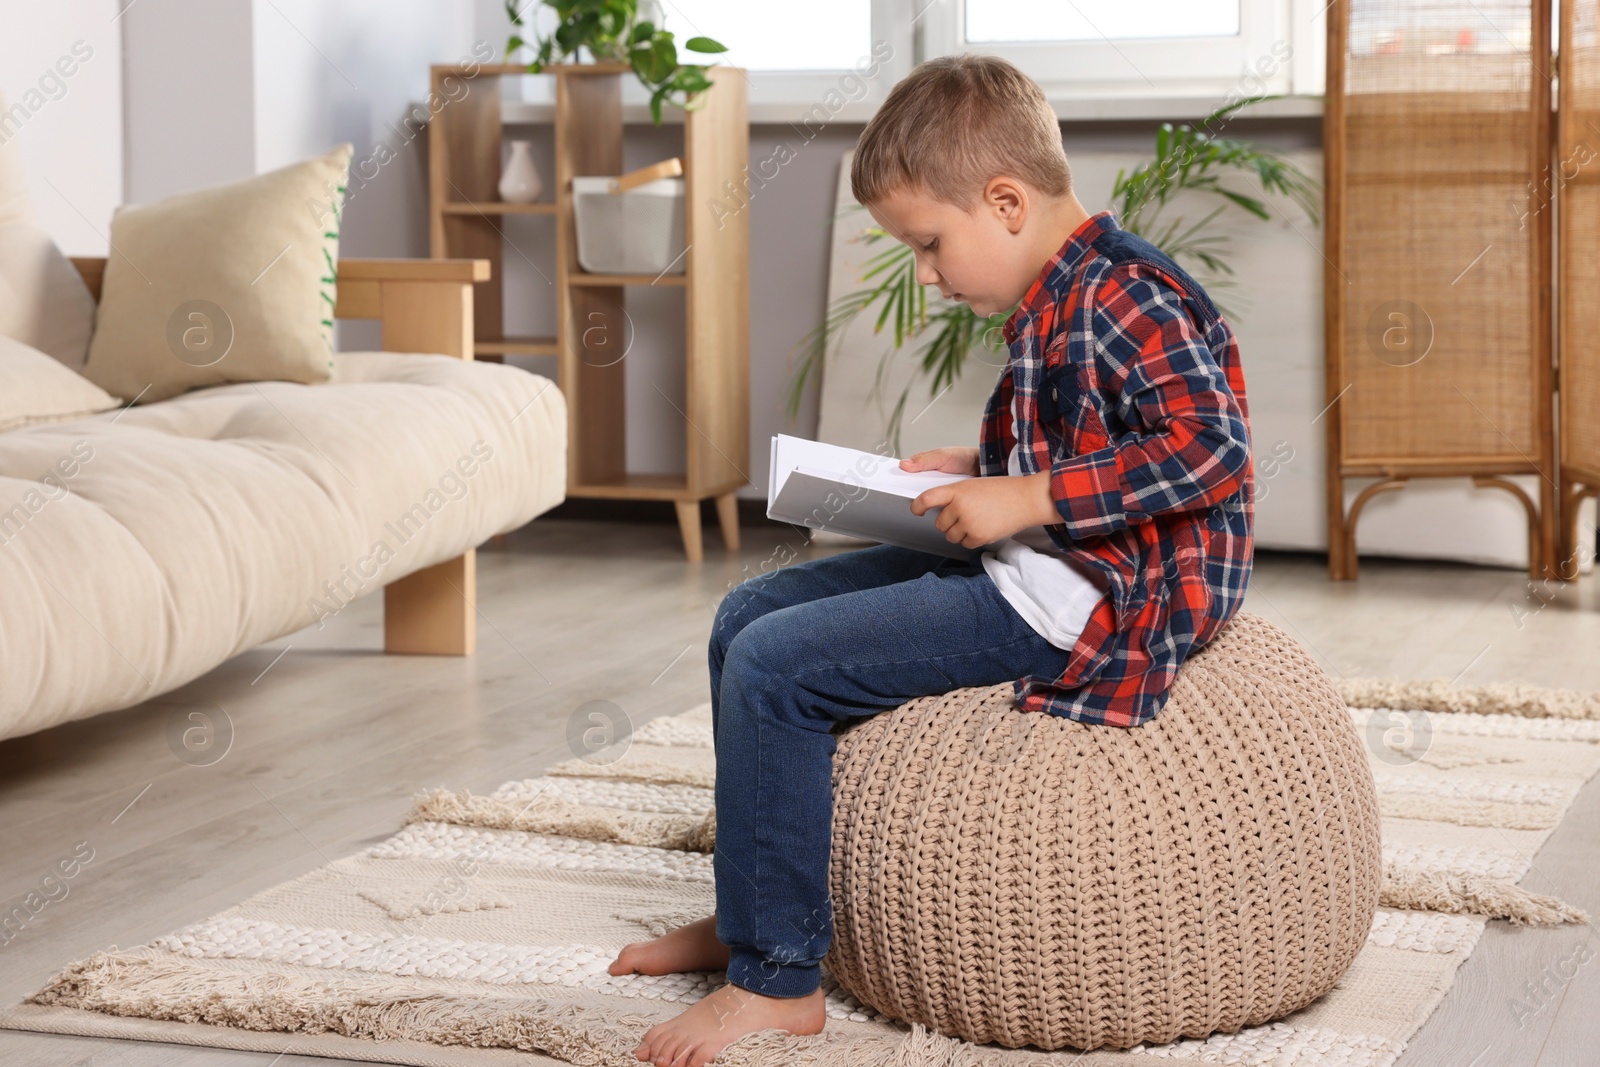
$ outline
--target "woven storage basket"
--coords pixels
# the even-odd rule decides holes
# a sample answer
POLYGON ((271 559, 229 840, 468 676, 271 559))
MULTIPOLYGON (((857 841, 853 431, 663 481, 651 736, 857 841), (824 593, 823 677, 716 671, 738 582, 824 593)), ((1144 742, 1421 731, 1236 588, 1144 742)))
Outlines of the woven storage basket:
POLYGON ((1302 1007, 1331 988, 1362 948, 1374 917, 1382 872, 1375 786, 1361 740, 1332 682, 1292 639, 1261 618, 1241 612, 1219 636, 1182 666, 1166 707, 1149 723, 1130 730, 1017 711, 1009 683, 923 698, 839 729, 833 773, 832 940, 824 965, 852 995, 885 1014, 973 1042, 1060 1048, 1130 1047, 1265 1023, 1302 1007))

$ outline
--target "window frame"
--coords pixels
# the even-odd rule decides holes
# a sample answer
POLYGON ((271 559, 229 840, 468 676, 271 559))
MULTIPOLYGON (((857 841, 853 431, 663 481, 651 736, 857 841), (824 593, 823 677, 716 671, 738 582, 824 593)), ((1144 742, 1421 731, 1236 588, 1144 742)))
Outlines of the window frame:
POLYGON ((1065 118, 1073 109, 1059 105, 1086 100, 1137 100, 1143 98, 1211 98, 1218 102, 1253 95, 1321 95, 1326 8, 1319 0, 1240 0, 1240 33, 1226 37, 1162 38, 1044 42, 967 42, 964 32, 966 0, 914 0, 924 6, 918 18, 919 59, 970 51, 1002 56, 1039 82, 1065 118))

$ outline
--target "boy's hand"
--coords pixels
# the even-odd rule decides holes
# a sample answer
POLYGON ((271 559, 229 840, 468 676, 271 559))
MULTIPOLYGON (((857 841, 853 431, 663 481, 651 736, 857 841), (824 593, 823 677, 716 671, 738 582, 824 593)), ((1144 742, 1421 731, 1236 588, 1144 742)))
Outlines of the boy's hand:
POLYGON ((900 460, 901 469, 909 471, 937 471, 966 474, 975 476, 979 474, 979 451, 977 447, 947 446, 919 452, 900 460))
POLYGON ((1050 490, 1051 471, 1041 471, 1033 475, 973 478, 931 488, 918 495, 911 503, 912 513, 920 516, 933 507, 943 508, 934 523, 950 541, 970 549, 1003 539, 1029 526, 1053 524, 1061 521, 1050 490))

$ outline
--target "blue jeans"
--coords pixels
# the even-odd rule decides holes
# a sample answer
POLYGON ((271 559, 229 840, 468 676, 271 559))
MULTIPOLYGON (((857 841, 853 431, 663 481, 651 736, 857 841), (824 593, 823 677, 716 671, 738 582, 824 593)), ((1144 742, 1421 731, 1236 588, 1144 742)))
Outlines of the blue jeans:
POLYGON ((820 988, 820 964, 832 940, 832 910, 828 889, 832 820, 832 759, 836 750, 835 726, 892 709, 915 697, 1011 681, 1028 673, 1062 673, 1071 653, 1048 644, 1007 602, 983 569, 977 551, 965 562, 886 544, 798 563, 750 578, 730 591, 718 607, 709 652, 716 762, 714 871, 717 905, 716 935, 730 950, 727 981, 767 996, 799 997, 820 988))

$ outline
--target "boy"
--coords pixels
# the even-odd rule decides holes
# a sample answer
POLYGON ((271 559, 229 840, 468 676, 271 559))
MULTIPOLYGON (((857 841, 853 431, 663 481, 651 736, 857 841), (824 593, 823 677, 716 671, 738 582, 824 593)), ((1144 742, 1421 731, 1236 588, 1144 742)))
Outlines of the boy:
POLYGON ((923 63, 895 88, 862 134, 852 166, 852 192, 883 228, 916 251, 918 280, 988 316, 1012 310, 1003 328, 1010 356, 985 409, 978 446, 934 448, 901 461, 903 469, 957 471, 979 476, 929 489, 911 503, 917 515, 939 507, 936 524, 949 540, 974 550, 965 561, 884 545, 832 555, 756 576, 736 587, 720 604, 709 645, 716 774, 715 914, 622 950, 612 974, 726 969, 728 983, 646 1034, 634 1056, 664 1067, 698 1067, 742 1035, 767 1028, 814 1035, 826 1022, 818 966, 832 939, 828 890, 834 726, 900 706, 914 697, 1012 681, 1019 709, 1130 728, 1156 715, 1184 658, 1217 634, 1239 607, 1251 566, 1252 466, 1237 342, 1202 288, 1157 248, 1118 228, 1109 210, 1090 216, 1073 193, 1056 117, 1036 84, 1001 59, 964 54, 923 63))

